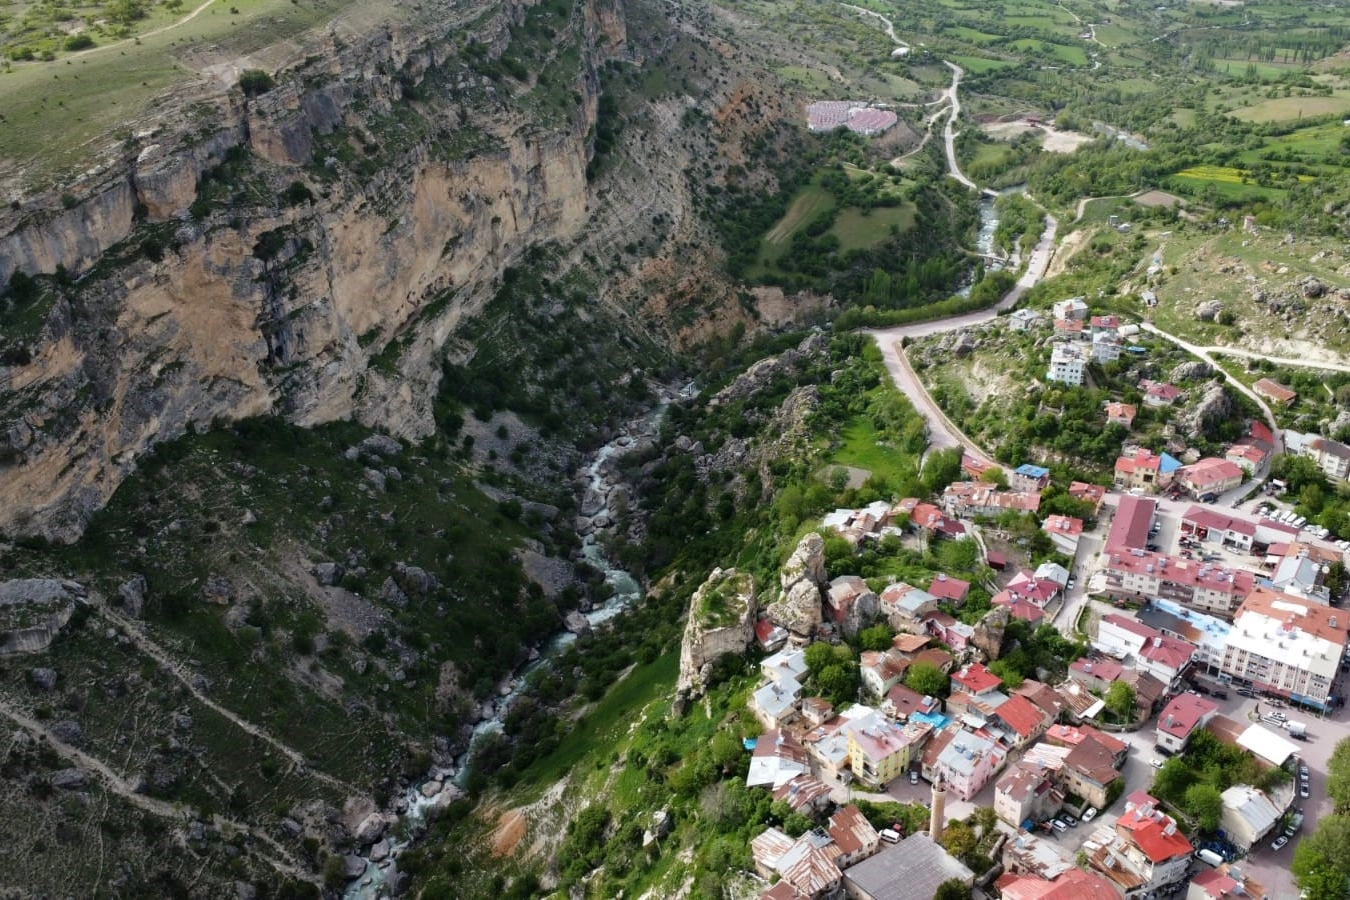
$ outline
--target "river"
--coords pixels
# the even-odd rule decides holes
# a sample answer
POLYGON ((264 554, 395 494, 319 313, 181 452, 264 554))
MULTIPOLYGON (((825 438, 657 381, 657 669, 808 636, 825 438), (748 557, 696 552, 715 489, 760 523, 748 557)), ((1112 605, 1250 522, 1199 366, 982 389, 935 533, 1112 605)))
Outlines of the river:
MULTIPOLYGON (((411 786, 395 807, 400 819, 385 838, 389 854, 378 863, 366 858, 363 872, 348 884, 344 900, 375 900, 392 896, 391 882, 396 878, 396 861, 421 832, 426 813, 441 802, 438 791, 424 797, 423 787, 440 783, 443 791, 457 791, 464 787, 475 747, 484 736, 501 731, 506 714, 535 669, 547 665, 577 639, 575 633, 563 629, 554 635, 524 667, 504 680, 498 697, 488 702, 493 712, 475 725, 468 750, 457 759, 452 770, 435 769, 411 786)), ((692 383, 676 394, 662 396, 660 403, 645 416, 625 426, 619 435, 599 449, 581 471, 585 491, 582 508, 590 524, 584 528, 582 553, 584 560, 601 573, 612 592, 606 599, 581 613, 592 628, 601 626, 643 597, 643 588, 636 578, 607 557, 602 537, 612 529, 616 511, 611 508, 618 479, 615 461, 644 441, 655 439, 666 410, 674 399, 687 399, 696 391, 692 383)))

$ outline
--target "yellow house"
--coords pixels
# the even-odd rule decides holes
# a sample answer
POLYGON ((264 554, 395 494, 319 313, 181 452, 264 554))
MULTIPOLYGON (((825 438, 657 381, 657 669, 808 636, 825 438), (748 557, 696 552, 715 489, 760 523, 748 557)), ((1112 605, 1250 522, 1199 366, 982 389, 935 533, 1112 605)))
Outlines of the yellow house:
POLYGON ((850 766, 856 778, 869 786, 881 787, 904 774, 932 728, 928 722, 912 722, 903 727, 874 713, 849 724, 849 748, 850 766))

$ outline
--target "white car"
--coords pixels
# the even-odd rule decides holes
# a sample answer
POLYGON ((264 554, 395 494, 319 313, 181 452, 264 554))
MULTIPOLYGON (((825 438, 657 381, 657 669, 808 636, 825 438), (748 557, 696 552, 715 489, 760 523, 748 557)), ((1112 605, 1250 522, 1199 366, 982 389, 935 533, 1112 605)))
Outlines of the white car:
POLYGON ((1088 822, 1096 817, 1098 810, 1094 807, 1089 807, 1082 815, 1081 821, 1088 822))
POLYGON ((1156 769, 1160 769, 1163 768, 1164 764, 1163 760, 1154 758, 1151 762, 1151 766, 1156 769))
POLYGON ((1289 840, 1288 837, 1281 835, 1270 845, 1272 851, 1278 851, 1288 844, 1289 840))

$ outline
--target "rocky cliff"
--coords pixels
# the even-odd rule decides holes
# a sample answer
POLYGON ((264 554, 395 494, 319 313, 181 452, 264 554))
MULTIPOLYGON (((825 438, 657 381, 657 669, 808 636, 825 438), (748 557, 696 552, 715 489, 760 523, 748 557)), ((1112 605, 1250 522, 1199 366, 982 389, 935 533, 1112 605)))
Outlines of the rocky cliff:
POLYGON ((712 665, 723 656, 730 654, 743 654, 753 639, 757 608, 754 596, 754 579, 747 573, 739 573, 734 569, 714 569, 693 597, 681 647, 680 668, 677 691, 699 693, 705 687, 712 665))
POLYGON ((353 41, 329 35, 327 51, 277 75, 274 89, 250 98, 237 89, 191 107, 179 130, 167 123, 128 142, 125 158, 79 196, 7 210, 0 222, 0 285, 16 272, 39 277, 24 312, 29 330, 9 328, 0 347, 0 531, 72 540, 150 446, 217 420, 276 413, 304 425, 351 417, 414 439, 429 434, 444 345, 460 321, 491 296, 494 280, 530 246, 573 239, 586 225, 593 194, 586 178, 599 94, 598 66, 627 52, 624 16, 612 0, 580 0, 551 11, 515 2, 493 5, 465 32, 449 26, 438 32, 390 27, 353 41))

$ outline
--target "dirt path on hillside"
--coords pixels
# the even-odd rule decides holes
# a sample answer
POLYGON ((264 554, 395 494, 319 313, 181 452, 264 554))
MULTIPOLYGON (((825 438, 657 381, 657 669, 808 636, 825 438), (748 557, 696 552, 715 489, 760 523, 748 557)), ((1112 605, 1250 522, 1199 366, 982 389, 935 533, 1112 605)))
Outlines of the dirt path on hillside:
POLYGON ((291 761, 293 767, 350 795, 364 795, 362 791, 332 776, 310 767, 303 755, 262 728, 241 718, 232 711, 211 699, 195 687, 184 667, 165 650, 148 637, 131 621, 115 613, 106 606, 99 605, 93 607, 98 614, 128 636, 139 649, 158 663, 168 672, 172 674, 197 701, 226 718, 242 730, 268 744, 291 761))

